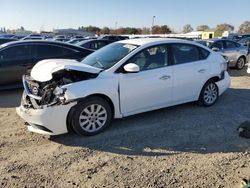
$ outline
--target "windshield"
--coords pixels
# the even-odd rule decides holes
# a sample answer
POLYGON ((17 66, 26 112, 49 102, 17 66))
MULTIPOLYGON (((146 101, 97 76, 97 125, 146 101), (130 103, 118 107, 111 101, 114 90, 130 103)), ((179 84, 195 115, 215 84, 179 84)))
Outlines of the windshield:
POLYGON ((105 69, 108 69, 114 65, 124 57, 130 53, 132 51, 138 47, 138 46, 130 44, 118 43, 113 43, 111 44, 106 46, 89 55, 84 59, 80 62, 94 67, 105 69))

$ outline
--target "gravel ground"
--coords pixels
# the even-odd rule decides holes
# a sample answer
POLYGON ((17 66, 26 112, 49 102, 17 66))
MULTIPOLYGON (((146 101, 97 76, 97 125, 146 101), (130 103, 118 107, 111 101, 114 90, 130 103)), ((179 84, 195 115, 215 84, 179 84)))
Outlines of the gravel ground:
POLYGON ((235 70, 230 71, 232 82, 231 88, 224 94, 214 106, 207 108, 191 103, 137 115, 114 121, 111 127, 102 134, 92 137, 80 137, 74 133, 51 137, 28 132, 23 122, 17 115, 14 107, 19 105, 22 90, 16 90, 0 92, 0 187, 171 187, 192 187, 196 188, 213 187, 239 187, 240 179, 250 176, 250 140, 239 137, 236 129, 242 122, 250 120, 250 78, 246 74, 246 69, 241 71, 235 70))

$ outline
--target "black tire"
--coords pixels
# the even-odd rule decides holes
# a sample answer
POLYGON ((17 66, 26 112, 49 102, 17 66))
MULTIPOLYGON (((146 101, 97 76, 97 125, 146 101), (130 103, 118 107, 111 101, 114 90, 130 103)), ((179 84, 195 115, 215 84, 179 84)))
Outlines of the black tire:
POLYGON ((69 118, 71 126, 76 133, 81 135, 88 136, 92 136, 100 133, 110 125, 112 117, 112 111, 110 106, 107 101, 103 99, 100 97, 90 97, 78 102, 78 104, 73 107, 72 111, 69 115, 69 118), (102 120, 98 119, 97 115, 98 111, 94 116, 94 113, 90 113, 93 115, 86 114, 85 111, 92 112, 91 110, 90 110, 93 105, 95 106, 96 104, 96 110, 95 108, 96 112, 98 107, 99 107, 104 111, 106 115, 100 118, 107 119, 101 123, 104 125, 98 126, 97 120, 100 124, 102 120), (86 126, 82 126, 81 127, 80 122, 84 124, 85 121, 87 121, 87 125, 86 126), (97 127, 97 130, 86 130, 90 125, 89 129, 94 129, 94 127, 97 127), (82 120, 80 116, 85 118, 82 120))
POLYGON ((235 67, 236 65, 236 69, 240 70, 243 69, 246 63, 246 59, 244 57, 240 57, 237 61, 235 67))
POLYGON ((208 80, 210 81, 207 81, 205 85, 203 87, 200 94, 198 102, 199 102, 199 104, 207 107, 211 106, 216 103, 217 99, 218 101, 219 92, 218 88, 216 84, 213 80, 208 80), (211 92, 211 98, 214 98, 210 101, 212 102, 208 102, 208 95, 210 96, 207 92, 208 92, 209 88, 207 87, 212 87, 212 85, 214 89, 212 93, 211 92))

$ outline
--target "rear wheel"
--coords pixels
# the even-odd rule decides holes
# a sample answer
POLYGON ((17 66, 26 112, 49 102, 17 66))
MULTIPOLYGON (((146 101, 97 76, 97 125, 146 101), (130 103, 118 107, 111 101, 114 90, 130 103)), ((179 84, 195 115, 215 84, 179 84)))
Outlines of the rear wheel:
POLYGON ((238 68, 239 70, 244 68, 246 61, 244 57, 240 57, 237 61, 236 66, 237 70, 238 68))
POLYGON ((212 81, 209 81, 204 85, 200 94, 199 101, 199 103, 205 106, 210 106, 214 104, 217 100, 219 95, 218 88, 215 82, 211 80, 212 81))
POLYGON ((97 134, 101 132, 107 127, 108 127, 111 121, 112 117, 112 112, 110 107, 108 103, 103 99, 99 97, 94 97, 90 98, 87 98, 87 99, 83 101, 78 103, 74 108, 72 113, 71 114, 71 125, 74 131, 79 134, 88 136, 92 136, 97 134))

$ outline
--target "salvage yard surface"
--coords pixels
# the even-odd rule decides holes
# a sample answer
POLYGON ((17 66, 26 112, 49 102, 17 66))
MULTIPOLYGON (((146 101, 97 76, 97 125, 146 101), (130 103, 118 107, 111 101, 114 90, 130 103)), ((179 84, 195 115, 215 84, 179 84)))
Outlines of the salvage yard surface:
POLYGON ((137 115, 114 121, 111 127, 101 134, 91 137, 81 137, 73 133, 52 137, 31 133, 27 131, 23 121, 16 114, 15 107, 19 105, 22 90, 0 91, 0 187, 168 187, 172 188, 183 187, 202 187, 239 187, 240 179, 244 177, 250 177, 250 140, 239 137, 236 129, 242 122, 250 120, 250 79, 245 70, 230 70, 231 80, 231 88, 225 92, 216 104, 210 108, 201 107, 193 103, 186 104, 137 115))

